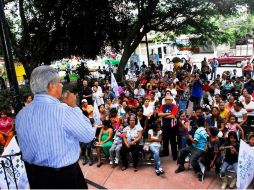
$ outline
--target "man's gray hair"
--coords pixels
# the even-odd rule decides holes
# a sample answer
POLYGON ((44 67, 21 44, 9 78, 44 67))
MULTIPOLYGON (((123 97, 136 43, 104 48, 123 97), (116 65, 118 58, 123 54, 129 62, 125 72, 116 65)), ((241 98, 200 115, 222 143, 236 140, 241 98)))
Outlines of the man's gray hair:
POLYGON ((40 66, 36 68, 32 71, 30 82, 30 87, 33 94, 47 94, 48 92, 48 87, 49 83, 55 83, 59 82, 59 76, 56 70, 53 68, 49 66, 40 66))

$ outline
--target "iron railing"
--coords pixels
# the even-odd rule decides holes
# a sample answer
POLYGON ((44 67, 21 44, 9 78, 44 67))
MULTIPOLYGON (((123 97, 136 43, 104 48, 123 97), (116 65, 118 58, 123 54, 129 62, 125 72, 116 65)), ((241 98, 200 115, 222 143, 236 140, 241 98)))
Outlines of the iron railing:
MULTIPOLYGON (((6 184, 8 189, 10 189, 10 182, 8 180, 7 173, 7 169, 9 174, 10 173, 13 180, 15 184, 16 189, 18 189, 17 178, 16 174, 15 170, 16 171, 12 161, 16 156, 21 156, 21 152, 18 153, 10 155, 6 155, 0 156, 1 161, 0 164, 0 169, 3 169, 5 180, 6 184)), ((108 189, 88 179, 84 178, 84 179, 87 183, 88 184, 98 189, 108 189)))

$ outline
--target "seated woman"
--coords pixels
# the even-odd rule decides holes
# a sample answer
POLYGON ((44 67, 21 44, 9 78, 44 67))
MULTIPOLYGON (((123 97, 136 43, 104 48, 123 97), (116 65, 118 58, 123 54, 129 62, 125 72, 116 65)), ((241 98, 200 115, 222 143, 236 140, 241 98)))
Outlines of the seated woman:
POLYGON ((219 150, 221 151, 225 151, 225 156, 224 161, 221 168, 221 174, 222 184, 221 189, 226 189, 226 188, 228 184, 228 179, 226 175, 227 170, 230 165, 232 165, 235 172, 234 174, 235 174, 229 186, 231 189, 235 187, 237 178, 238 157, 239 149, 239 144, 237 135, 234 131, 230 131, 228 134, 228 138, 224 145, 221 146, 219 150))
POLYGON ((139 144, 141 140, 142 136, 142 132, 143 128, 139 125, 136 124, 138 124, 137 117, 134 115, 130 115, 127 122, 128 122, 129 126, 125 127, 124 129, 123 144, 122 148, 120 152, 123 164, 122 171, 126 170, 128 167, 128 157, 127 159, 128 152, 131 152, 133 160, 134 172, 138 171, 137 168, 138 163, 139 159, 139 152, 140 152, 142 147, 139 144))
POLYGON ((101 150, 102 150, 104 154, 108 157, 109 157, 110 153, 109 151, 113 143, 113 130, 111 126, 110 121, 106 120, 105 119, 102 123, 103 126, 101 130, 98 138, 99 140, 98 144, 96 145, 96 149, 98 158, 98 162, 97 167, 100 167, 102 165, 101 158, 101 150))
POLYGON ((1 111, 0 114, 1 114, 0 123, 0 144, 5 147, 7 147, 7 146, 11 140, 14 135, 14 123, 12 118, 8 117, 6 111, 1 111))

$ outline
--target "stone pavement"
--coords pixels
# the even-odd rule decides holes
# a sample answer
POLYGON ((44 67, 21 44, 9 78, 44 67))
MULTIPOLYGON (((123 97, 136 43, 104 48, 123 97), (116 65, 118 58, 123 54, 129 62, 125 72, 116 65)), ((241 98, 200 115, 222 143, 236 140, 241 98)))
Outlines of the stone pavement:
MULTIPOLYGON (((203 183, 199 181, 192 170, 187 170, 178 174, 173 173, 177 168, 176 161, 172 161, 171 157, 162 157, 162 165, 166 173, 158 177, 155 173, 153 165, 141 165, 138 171, 135 173, 132 167, 130 167, 125 171, 121 171, 121 167, 112 168, 109 164, 104 161, 104 163, 99 169, 96 165, 96 163, 91 166, 86 165, 81 167, 85 177, 86 178, 96 183, 109 189, 220 189, 221 182, 218 174, 216 177, 214 170, 207 172, 203 183)), ((94 187, 89 186, 90 189, 94 189, 94 187)), ((187 168, 188 164, 185 165, 187 168)))

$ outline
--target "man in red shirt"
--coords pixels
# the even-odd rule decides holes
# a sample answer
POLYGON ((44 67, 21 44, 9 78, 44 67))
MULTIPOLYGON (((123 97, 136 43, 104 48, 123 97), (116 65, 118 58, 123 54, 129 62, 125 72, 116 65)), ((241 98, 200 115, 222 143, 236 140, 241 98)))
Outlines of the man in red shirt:
POLYGON ((134 96, 132 95, 131 94, 127 100, 126 98, 126 102, 128 106, 132 109, 136 109, 138 106, 138 101, 132 97, 134 96))
POLYGON ((178 107, 174 104, 173 103, 173 97, 169 96, 166 96, 165 99, 165 104, 161 106, 158 112, 158 116, 162 118, 162 130, 163 150, 163 154, 160 156, 168 156, 169 154, 169 141, 170 141, 173 160, 177 160, 177 145, 176 141, 177 129, 175 128, 176 120, 177 119, 175 119, 178 112, 178 107))

